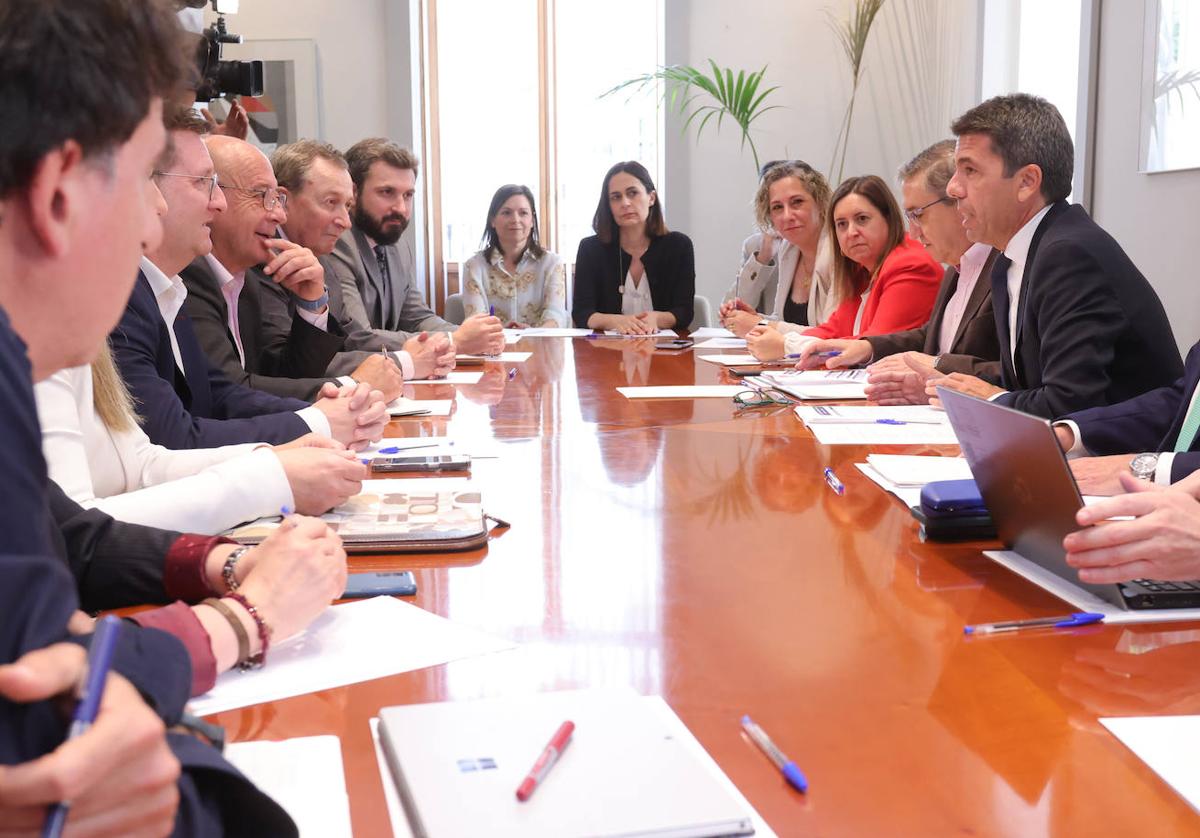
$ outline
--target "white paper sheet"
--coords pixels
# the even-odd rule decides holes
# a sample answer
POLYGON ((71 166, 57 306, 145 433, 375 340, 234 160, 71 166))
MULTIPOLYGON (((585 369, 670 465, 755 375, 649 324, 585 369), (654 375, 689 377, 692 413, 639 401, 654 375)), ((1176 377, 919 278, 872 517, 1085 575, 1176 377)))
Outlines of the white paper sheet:
MULTIPOLYGON (((754 835, 764 838, 774 838, 776 834, 763 819, 686 726, 661 698, 652 695, 645 700, 654 706, 654 711, 660 714, 675 730, 675 736, 694 754, 696 758, 710 773, 738 802, 748 812, 755 830, 754 835)), ((375 717, 369 720, 370 727, 387 806, 392 826, 394 838, 411 838, 412 833, 384 752, 379 741, 378 730, 379 719, 375 717)))
POLYGON ((1200 608, 1148 610, 1124 610, 1063 579, 1013 551, 983 551, 984 555, 1018 574, 1073 606, 1074 610, 1101 613, 1105 614, 1105 624, 1119 624, 1170 622, 1193 620, 1200 620, 1200 608))
POLYGON ((395 418, 406 415, 423 416, 449 416, 453 405, 454 399, 438 400, 417 400, 400 397, 388 404, 389 415, 395 418))
POLYGON ((455 623, 389 596, 329 607, 306 631, 270 649, 266 668, 243 672, 235 669, 221 674, 212 690, 190 701, 191 712, 201 716, 429 667, 459 659, 514 648, 516 644, 455 623))
POLYGON ((642 338, 679 338, 678 332, 670 329, 660 329, 656 332, 648 335, 644 334, 638 335, 621 333, 615 330, 604 330, 603 335, 607 337, 612 337, 633 339, 642 338))
POLYGON ((483 371, 461 371, 455 370, 448 373, 445 377, 438 379, 426 379, 410 380, 404 381, 405 385, 412 385, 461 384, 476 384, 483 376, 483 371))
MULTIPOLYGON (((748 345, 744 338, 728 337, 714 337, 703 341, 694 345, 694 349, 723 349, 744 348, 748 345)), ((697 339, 696 333, 692 333, 693 339, 697 339)))
POLYGON ((836 444, 874 445, 881 444, 957 444, 957 439, 944 412, 936 411, 924 405, 910 405, 891 407, 857 406, 813 406, 799 405, 794 409, 798 418, 805 422, 820 443, 829 445, 836 444), (875 423, 880 417, 922 423, 895 425, 875 423), (839 417, 849 420, 846 424, 831 424, 821 421, 839 417), (814 420, 812 424, 807 423, 810 418, 814 420), (922 424, 934 421, 938 424, 922 424))
POLYGON ((494 362, 511 363, 518 363, 527 361, 532 356, 533 352, 521 352, 513 351, 511 352, 504 352, 496 356, 470 355, 461 354, 456 356, 456 363, 463 366, 469 366, 475 363, 482 363, 490 361, 494 362))
POLYGON ((706 339, 735 338, 734 334, 730 330, 720 327, 700 327, 690 332, 691 337, 696 340, 706 339))
POLYGON ((1200 771, 1196 771, 1196 756, 1200 751, 1200 715, 1174 716, 1099 718, 1100 722, 1140 759, 1144 762, 1195 809, 1200 811, 1200 771))
POLYGON ((810 400, 857 400, 866 398, 865 389, 867 382, 866 370, 852 369, 850 370, 773 370, 762 373, 759 377, 764 386, 773 386, 798 398, 810 400))
POLYGON ((680 385, 678 386, 654 386, 618 387, 617 391, 629 399, 714 398, 731 398, 738 393, 747 391, 748 387, 737 385, 680 385))
POLYGON ((946 457, 926 455, 908 455, 868 454, 867 463, 885 479, 898 486, 919 488, 930 482, 951 480, 972 479, 973 475, 966 460, 960 457, 946 457))
POLYGON ((594 332, 590 329, 547 327, 536 327, 522 330, 506 329, 505 334, 508 343, 513 343, 523 338, 564 337, 584 337, 594 332))
POLYGON ((922 487, 899 486, 886 479, 877 470, 867 463, 855 463, 856 468, 886 492, 891 493, 902 501, 908 507, 919 506, 922 487))
POLYGON ((301 838, 352 838, 350 811, 339 737, 327 735, 272 741, 239 742, 225 745, 223 755, 257 786, 284 808, 296 823, 301 838))
POLYGON ((763 363, 749 354, 704 354, 695 356, 700 360, 727 366, 754 366, 763 363))

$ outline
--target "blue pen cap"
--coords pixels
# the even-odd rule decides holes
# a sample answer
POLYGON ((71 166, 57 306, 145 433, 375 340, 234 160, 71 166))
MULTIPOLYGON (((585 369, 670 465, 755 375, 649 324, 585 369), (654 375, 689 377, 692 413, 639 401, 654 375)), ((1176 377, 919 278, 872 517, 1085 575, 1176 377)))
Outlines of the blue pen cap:
POLYGON ((782 773, 789 783, 796 789, 801 792, 807 792, 807 781, 804 775, 799 768, 794 762, 788 761, 782 768, 782 773))

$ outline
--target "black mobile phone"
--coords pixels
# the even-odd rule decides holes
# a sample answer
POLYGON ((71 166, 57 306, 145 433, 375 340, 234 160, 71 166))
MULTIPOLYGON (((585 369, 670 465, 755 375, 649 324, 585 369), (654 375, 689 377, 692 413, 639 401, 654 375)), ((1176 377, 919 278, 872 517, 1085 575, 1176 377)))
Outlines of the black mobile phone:
POLYGON ((418 589, 412 571, 397 571, 395 572, 372 572, 352 573, 348 575, 343 598, 356 598, 380 595, 393 595, 408 596, 415 595, 418 589))
POLYGON ((729 367, 728 371, 733 377, 740 378, 760 375, 765 371, 763 367, 753 366, 746 366, 744 367, 729 367))
POLYGON ((658 342, 654 345, 656 350, 679 350, 692 347, 695 342, 691 339, 677 338, 658 342))
POLYGON ((377 472, 425 472, 470 470, 471 466, 470 457, 465 455, 442 455, 440 456, 390 456, 374 458, 370 463, 371 470, 377 472))

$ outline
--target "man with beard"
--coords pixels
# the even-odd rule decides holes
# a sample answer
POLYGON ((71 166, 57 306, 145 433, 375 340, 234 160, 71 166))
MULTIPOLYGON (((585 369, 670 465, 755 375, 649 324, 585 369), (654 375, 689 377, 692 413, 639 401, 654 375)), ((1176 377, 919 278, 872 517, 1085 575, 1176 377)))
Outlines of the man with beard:
POLYGON ((413 153, 384 138, 371 138, 358 142, 345 153, 355 190, 354 225, 338 242, 327 263, 333 270, 328 282, 340 281, 346 314, 375 329, 405 339, 423 331, 449 331, 456 350, 463 353, 498 354, 505 343, 499 318, 481 314, 467 318, 459 327, 437 316, 426 304, 415 284, 415 262, 411 242, 399 244, 411 218, 418 164, 413 153))

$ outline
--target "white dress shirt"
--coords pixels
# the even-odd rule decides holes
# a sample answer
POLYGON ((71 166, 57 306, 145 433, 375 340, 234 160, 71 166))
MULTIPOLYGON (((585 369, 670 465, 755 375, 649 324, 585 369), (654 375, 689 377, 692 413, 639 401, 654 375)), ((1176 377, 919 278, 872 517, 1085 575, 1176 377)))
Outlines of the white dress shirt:
MULTIPOLYGON (((174 326, 177 316, 183 305, 187 295, 186 287, 178 275, 169 278, 149 259, 142 257, 141 266, 154 293, 162 317, 166 326, 177 367, 181 372, 185 371, 174 326)), ((303 420, 313 433, 332 438, 332 430, 328 420, 324 413, 314 406, 296 411, 296 415, 303 420)), ((207 258, 214 270, 218 269, 226 275, 230 275, 211 255, 207 258)), ((238 332, 234 327, 234 334, 238 339, 239 356, 243 357, 238 332)), ((232 320, 236 328, 236 316, 232 320)))
POLYGON ((34 386, 43 437, 43 450, 51 479, 58 483, 67 495, 85 507, 97 508, 118 519, 142 525, 213 535, 244 521, 278 513, 281 506, 293 506, 294 500, 282 463, 269 447, 248 444, 178 451, 153 444, 139 427, 117 432, 111 431, 95 412, 91 368, 87 365, 64 370, 34 386))
MULTIPOLYGON (((951 353, 954 340, 971 295, 980 279, 983 267, 992 249, 990 245, 975 243, 961 257, 958 269, 959 273, 955 290, 946 304, 943 313, 938 345, 938 354, 951 353)), ((990 283, 990 277, 983 281, 990 283)))
POLYGON ((223 266, 210 252, 205 258, 210 270, 218 283, 220 291, 227 305, 227 325, 233 337, 241 366, 245 369, 245 355, 240 334, 240 328, 238 320, 238 302, 245 280, 245 272, 232 273, 223 266))
POLYGON ((1037 229, 1043 219, 1052 206, 1048 203, 1024 225, 1010 240, 1003 253, 1011 262, 1007 272, 1007 280, 1009 304, 1008 319, 1010 343, 1008 349, 1015 369, 1015 349, 1017 336, 1018 310, 1025 266, 1028 259, 1028 252, 1037 229))

